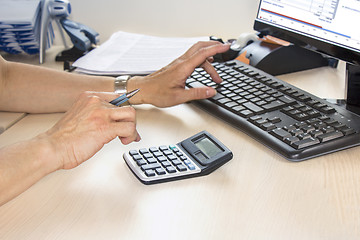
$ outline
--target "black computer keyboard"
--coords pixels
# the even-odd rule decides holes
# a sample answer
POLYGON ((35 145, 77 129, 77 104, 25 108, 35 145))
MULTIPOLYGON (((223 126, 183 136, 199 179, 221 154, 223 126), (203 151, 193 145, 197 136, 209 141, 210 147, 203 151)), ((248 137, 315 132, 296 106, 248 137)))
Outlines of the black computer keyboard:
POLYGON ((223 81, 221 84, 215 84, 203 69, 196 69, 186 82, 187 87, 211 86, 217 88, 217 94, 209 99, 194 101, 201 107, 210 113, 236 127, 291 161, 300 161, 359 145, 360 145, 360 117, 344 108, 334 105, 307 92, 295 87, 260 70, 236 60, 227 62, 213 64, 223 81))

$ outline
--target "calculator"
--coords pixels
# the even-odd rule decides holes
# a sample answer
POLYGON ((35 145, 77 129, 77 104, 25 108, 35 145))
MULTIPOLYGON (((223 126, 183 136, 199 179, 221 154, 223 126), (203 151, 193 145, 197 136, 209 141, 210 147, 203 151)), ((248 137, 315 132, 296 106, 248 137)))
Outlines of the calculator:
POLYGON ((176 144, 167 145, 163 145, 156 147, 143 148, 136 150, 131 150, 128 152, 124 153, 123 157, 126 163, 131 170, 140 181, 145 184, 152 184, 183 179, 188 178, 206 175, 212 172, 233 158, 233 153, 221 142, 205 130, 176 144))

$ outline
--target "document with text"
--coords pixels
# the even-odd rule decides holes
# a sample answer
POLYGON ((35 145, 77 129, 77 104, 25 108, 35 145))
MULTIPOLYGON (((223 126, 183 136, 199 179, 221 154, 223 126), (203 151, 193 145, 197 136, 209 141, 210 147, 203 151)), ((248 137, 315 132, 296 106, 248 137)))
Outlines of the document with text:
POLYGON ((199 41, 205 41, 209 40, 209 37, 180 38, 160 37, 124 32, 120 31, 113 34, 108 40, 72 64, 76 67, 76 71, 81 73, 97 75, 122 75, 127 74, 138 75, 149 74, 162 68, 184 53, 194 44, 199 41))

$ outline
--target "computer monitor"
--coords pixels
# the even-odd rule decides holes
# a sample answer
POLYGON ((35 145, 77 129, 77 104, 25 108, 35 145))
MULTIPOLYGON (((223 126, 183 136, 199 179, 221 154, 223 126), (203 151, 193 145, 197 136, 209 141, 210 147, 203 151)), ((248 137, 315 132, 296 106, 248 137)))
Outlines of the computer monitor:
POLYGON ((346 101, 350 110, 357 108, 354 106, 360 106, 360 31, 357 26, 360 22, 360 0, 260 0, 257 16, 254 25, 254 29, 262 35, 270 35, 290 42, 293 44, 328 55, 347 62, 347 78, 346 101))

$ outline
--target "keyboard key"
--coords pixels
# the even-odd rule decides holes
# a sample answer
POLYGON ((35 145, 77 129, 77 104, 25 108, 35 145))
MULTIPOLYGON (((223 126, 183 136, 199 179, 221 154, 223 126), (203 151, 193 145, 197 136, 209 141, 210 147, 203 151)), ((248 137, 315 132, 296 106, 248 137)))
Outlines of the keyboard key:
POLYGON ((205 85, 200 82, 196 81, 197 82, 192 82, 187 85, 191 86, 193 88, 202 88, 207 86, 205 85))
POLYGON ((344 135, 348 135, 356 133, 356 131, 352 128, 348 127, 344 129, 341 129, 341 131, 342 131, 344 135))
POLYGON ((254 116, 254 113, 252 111, 248 110, 244 110, 238 113, 240 114, 240 115, 246 118, 253 116, 254 116))
POLYGON ((251 102, 248 102, 242 105, 247 108, 253 112, 256 112, 254 113, 259 114, 264 111, 264 109, 251 102))
POLYGON ((300 139, 294 136, 290 136, 292 137, 289 137, 284 140, 287 144, 291 145, 296 142, 300 141, 300 139))
POLYGON ((270 111, 274 110, 279 109, 284 106, 285 106, 285 103, 281 101, 277 100, 275 101, 263 106, 264 109, 268 111, 270 111))
POLYGON ((277 138, 281 140, 283 140, 292 136, 291 135, 288 131, 283 130, 285 129, 277 128, 279 129, 275 129, 270 132, 273 135, 277 138))
POLYGON ((287 105, 291 105, 296 103, 296 100, 290 97, 286 96, 283 96, 279 98, 279 100, 287 104, 287 105))
POLYGON ((325 133, 316 137, 322 142, 328 142, 326 141, 334 140, 334 139, 342 137, 344 134, 342 132, 338 131, 333 131, 335 132, 331 132, 325 133))
POLYGON ((297 149, 301 149, 307 147, 317 144, 321 143, 320 142, 318 139, 310 138, 305 138, 305 139, 295 142, 294 141, 291 145, 297 149))
POLYGON ((260 126, 261 128, 262 129, 266 131, 269 131, 275 129, 276 127, 273 123, 269 122, 268 122, 266 123, 265 123, 260 126))
POLYGON ((278 117, 271 117, 266 119, 268 120, 268 121, 275 124, 276 123, 282 122, 280 121, 282 120, 278 117))

